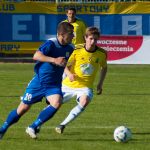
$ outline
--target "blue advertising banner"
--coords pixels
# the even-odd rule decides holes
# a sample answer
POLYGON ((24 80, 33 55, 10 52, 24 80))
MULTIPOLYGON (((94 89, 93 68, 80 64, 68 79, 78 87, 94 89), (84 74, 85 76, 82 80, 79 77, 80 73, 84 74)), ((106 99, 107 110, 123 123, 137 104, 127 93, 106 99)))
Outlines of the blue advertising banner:
POLYGON ((101 35, 124 35, 129 36, 127 35, 138 36, 145 35, 150 36, 150 2, 144 3, 113 3, 91 4, 57 4, 34 2, 7 3, 2 2, 4 3, 0 3, 0 53, 8 52, 7 48, 11 52, 22 52, 26 50, 33 50, 38 48, 39 44, 48 39, 55 36, 56 32, 57 24, 66 18, 65 11, 70 7, 75 7, 77 10, 77 16, 86 22, 87 26, 94 26, 98 27, 101 31, 101 35), (28 47, 27 48, 26 43, 28 43, 28 47))
POLYGON ((56 31, 57 25, 61 20, 62 22, 62 15, 48 14, 0 14, 0 20, 4 20, 2 21, 0 21, 0 36, 1 34, 0 39, 1 42, 24 41, 31 41, 35 42, 45 40, 51 37, 52 36, 56 35, 56 31))
MULTIPOLYGON (((57 24, 61 21, 65 19, 65 15, 47 14, 0 14, 0 20, 4 20, 0 22, 0 41, 3 42, 10 42, 15 41, 13 42, 22 41, 28 41, 37 42, 45 40, 56 35, 56 32, 57 24)), ((150 35, 150 15, 146 14, 140 15, 121 15, 117 14, 113 15, 89 15, 86 14, 82 15, 78 15, 78 17, 82 18, 86 23, 89 26, 94 26, 98 27, 101 31, 102 36, 103 35, 150 35)))

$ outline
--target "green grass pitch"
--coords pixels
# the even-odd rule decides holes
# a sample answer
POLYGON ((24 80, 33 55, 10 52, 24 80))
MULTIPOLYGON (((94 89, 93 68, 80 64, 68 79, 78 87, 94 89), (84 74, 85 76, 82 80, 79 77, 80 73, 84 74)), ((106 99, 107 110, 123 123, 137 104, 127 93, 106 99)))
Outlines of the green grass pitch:
MULTIPOLYGON (((55 133, 54 129, 64 118, 76 103, 74 99, 71 101, 63 105, 54 117, 46 123, 43 126, 37 140, 30 139, 25 132, 25 128, 35 120, 38 114, 45 106, 45 100, 32 106, 31 110, 21 118, 19 122, 11 127, 9 129, 4 137, 0 142, 0 150, 94 150, 150 150, 150 65, 108 65, 108 72, 103 89, 103 94, 99 96, 95 95, 91 103, 82 115, 67 126, 63 135, 55 133), (129 127, 133 134, 133 139, 127 143, 116 143, 113 139, 113 132, 116 127, 121 125, 125 125, 129 127)), ((32 77, 34 64, 21 64, 1 63, 0 66, 0 125, 4 121, 10 111, 11 110, 16 108, 20 102, 20 97, 23 93, 28 83, 32 77)))

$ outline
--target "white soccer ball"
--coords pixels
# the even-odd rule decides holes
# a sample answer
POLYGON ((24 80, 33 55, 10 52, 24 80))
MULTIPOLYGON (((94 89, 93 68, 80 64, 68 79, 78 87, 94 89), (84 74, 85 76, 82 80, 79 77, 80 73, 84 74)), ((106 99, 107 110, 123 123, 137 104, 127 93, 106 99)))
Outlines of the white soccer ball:
POLYGON ((114 138, 116 142, 123 142, 124 143, 128 141, 132 138, 132 134, 130 129, 124 126, 121 126, 117 127, 114 131, 114 138))

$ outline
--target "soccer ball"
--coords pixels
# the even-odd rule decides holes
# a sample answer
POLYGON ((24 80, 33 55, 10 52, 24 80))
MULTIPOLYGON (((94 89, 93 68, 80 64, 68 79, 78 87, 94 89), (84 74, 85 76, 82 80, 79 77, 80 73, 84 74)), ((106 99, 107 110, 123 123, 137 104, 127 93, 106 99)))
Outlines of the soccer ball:
POLYGON ((124 126, 121 126, 117 127, 114 131, 114 138, 116 142, 120 142, 124 143, 128 141, 132 138, 132 134, 130 129, 124 126))

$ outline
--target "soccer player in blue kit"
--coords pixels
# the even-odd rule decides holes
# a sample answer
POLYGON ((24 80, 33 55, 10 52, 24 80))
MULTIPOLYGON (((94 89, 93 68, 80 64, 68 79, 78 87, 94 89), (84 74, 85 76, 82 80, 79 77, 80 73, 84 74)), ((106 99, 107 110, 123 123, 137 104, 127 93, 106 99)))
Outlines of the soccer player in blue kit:
POLYGON ((11 111, 8 116, 6 120, 3 124, 0 129, 0 139, 2 139, 8 128, 19 120, 21 116, 27 112, 33 104, 41 101, 44 96, 47 99, 50 104, 42 110, 36 120, 26 129, 26 133, 32 138, 37 138, 36 131, 36 127, 40 126, 51 118, 53 117, 53 116, 57 111, 61 105, 62 97, 61 84, 62 86, 62 76, 68 59, 74 49, 74 47, 71 43, 74 36, 73 33, 73 29, 74 29, 72 25, 66 22, 63 22, 58 25, 57 30, 57 37, 55 38, 50 39, 44 44, 36 51, 33 57, 33 59, 37 61, 34 68, 35 74, 31 81, 30 81, 22 98, 22 102, 19 105, 17 109, 11 111))

